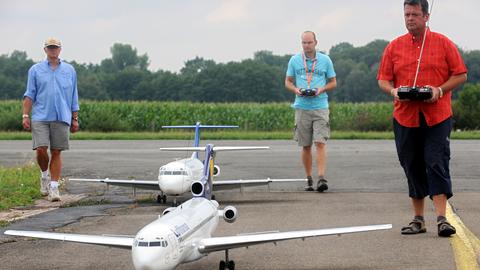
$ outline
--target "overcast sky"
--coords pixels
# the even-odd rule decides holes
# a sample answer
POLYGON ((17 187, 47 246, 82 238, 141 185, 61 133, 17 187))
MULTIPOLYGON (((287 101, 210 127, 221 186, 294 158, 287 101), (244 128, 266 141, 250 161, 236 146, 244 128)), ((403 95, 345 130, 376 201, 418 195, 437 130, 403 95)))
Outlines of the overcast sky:
MULTIPOLYGON (((147 54, 151 62, 149 68, 154 71, 159 69, 177 71, 183 66, 185 61, 198 56, 218 62, 238 61, 253 57, 253 53, 260 50, 268 50, 279 55, 290 54, 300 51, 300 33, 305 30, 315 30, 319 42, 318 49, 326 51, 340 42, 348 42, 356 46, 362 46, 376 39, 390 40, 406 32, 403 21, 403 0, 343 0, 335 1, 305 0, 155 0, 148 1, 136 0, 0 0, 0 54, 9 54, 15 50, 26 51, 29 57, 37 61, 44 59, 43 42, 48 36, 59 37, 63 43, 62 58, 83 63, 99 63, 102 59, 111 57, 110 48, 115 43, 129 44, 136 48, 139 54, 147 54)), ((447 35, 464 50, 479 50, 480 0, 435 0, 430 29, 447 35)))

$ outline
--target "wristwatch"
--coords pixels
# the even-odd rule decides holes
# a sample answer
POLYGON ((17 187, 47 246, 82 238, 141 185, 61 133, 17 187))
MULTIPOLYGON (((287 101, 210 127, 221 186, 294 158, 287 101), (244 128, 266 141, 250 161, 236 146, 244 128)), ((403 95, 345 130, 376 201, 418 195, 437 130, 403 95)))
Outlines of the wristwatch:
POLYGON ((24 114, 23 113, 22 118, 29 118, 29 114, 24 114))

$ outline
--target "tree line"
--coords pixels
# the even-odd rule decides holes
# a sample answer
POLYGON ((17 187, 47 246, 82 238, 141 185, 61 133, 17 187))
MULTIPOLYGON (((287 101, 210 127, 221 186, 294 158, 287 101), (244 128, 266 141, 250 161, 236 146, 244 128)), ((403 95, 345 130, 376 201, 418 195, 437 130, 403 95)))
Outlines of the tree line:
MULTIPOLYGON (((179 73, 163 70, 152 71, 148 69, 149 59, 147 54, 139 55, 136 49, 128 44, 115 43, 111 48, 111 57, 102 60, 99 64, 71 62, 77 72, 80 98, 92 100, 119 100, 181 101, 204 102, 275 102, 292 101, 293 95, 284 88, 285 71, 291 55, 275 55, 270 51, 258 51, 250 58, 238 62, 218 63, 212 60, 197 57, 186 61, 179 73)), ((376 79, 380 58, 388 42, 384 40, 375 40, 363 46, 356 47, 346 42, 333 46, 328 53, 334 63, 338 84, 337 88, 329 94, 332 101, 341 102, 364 102, 387 101, 391 99, 379 90, 376 79)), ((28 58, 26 52, 16 51, 9 54, 0 55, 0 99, 20 99, 25 91, 28 69, 34 64, 34 60, 28 58)), ((468 69, 468 83, 475 84, 480 83, 480 50, 464 51, 460 49, 468 69)))

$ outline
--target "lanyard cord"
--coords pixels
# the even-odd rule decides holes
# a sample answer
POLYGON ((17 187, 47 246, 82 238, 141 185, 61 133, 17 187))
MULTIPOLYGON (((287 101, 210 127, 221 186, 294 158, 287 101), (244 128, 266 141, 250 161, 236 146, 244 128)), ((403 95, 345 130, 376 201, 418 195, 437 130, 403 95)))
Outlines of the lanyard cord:
POLYGON ((308 88, 310 89, 310 85, 314 72, 317 60, 316 56, 315 59, 314 57, 311 73, 309 73, 307 64, 306 59, 305 53, 302 54, 305 70, 305 71, 307 79, 308 88))

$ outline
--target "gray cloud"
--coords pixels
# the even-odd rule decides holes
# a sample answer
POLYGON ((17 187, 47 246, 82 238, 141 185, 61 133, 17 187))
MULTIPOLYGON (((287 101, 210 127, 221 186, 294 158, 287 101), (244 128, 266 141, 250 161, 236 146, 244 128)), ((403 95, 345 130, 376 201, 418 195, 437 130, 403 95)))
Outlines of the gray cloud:
MULTIPOLYGON (((147 53, 151 61, 151 70, 163 69, 178 71, 186 60, 199 56, 220 62, 235 61, 251 57, 257 50, 270 50, 277 54, 293 53, 300 50, 299 33, 307 29, 317 32, 320 50, 327 51, 333 46, 341 42, 349 42, 358 47, 376 39, 391 39, 405 32, 402 14, 402 1, 354 0, 335 1, 251 0, 212 0, 156 1, 104 0, 64 1, 0 0, 0 54, 10 53, 14 50, 26 51, 29 57, 39 61, 44 58, 42 47, 44 39, 49 36, 58 36, 64 43, 62 54, 63 58, 84 63, 97 63, 110 56, 110 47, 116 42, 132 44, 142 54, 147 53)), ((480 24, 480 18, 474 13, 480 9, 480 0, 437 0, 434 5, 431 28, 448 36, 461 47, 469 50, 480 49, 480 36, 476 34, 475 27, 480 24)))

